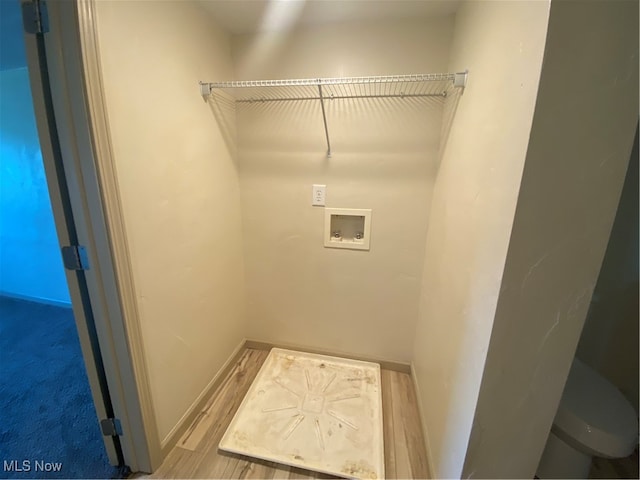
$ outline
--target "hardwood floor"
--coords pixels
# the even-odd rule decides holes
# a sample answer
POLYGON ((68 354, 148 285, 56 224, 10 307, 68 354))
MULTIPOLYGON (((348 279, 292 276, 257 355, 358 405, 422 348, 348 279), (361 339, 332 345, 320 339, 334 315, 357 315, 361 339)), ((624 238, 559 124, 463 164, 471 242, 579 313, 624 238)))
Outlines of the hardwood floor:
MULTIPOLYGON (((247 349, 221 385, 209 400, 205 407, 156 472, 149 478, 217 478, 242 479, 246 478, 285 479, 336 478, 327 475, 225 452, 218 451, 217 446, 269 352, 263 350, 247 349)), ((401 478, 427 478, 428 472, 423 436, 420 425, 416 396, 410 376, 404 373, 383 369, 381 374, 383 405, 385 457, 385 476, 390 479, 401 478)))

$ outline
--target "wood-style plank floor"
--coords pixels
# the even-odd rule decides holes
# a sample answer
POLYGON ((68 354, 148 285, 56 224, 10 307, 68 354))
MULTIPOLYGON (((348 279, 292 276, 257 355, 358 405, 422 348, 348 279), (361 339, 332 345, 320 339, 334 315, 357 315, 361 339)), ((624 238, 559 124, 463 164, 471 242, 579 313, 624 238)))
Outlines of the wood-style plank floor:
MULTIPOLYGON (((150 478, 209 478, 242 479, 247 478, 276 479, 335 478, 327 475, 220 451, 218 445, 241 402, 267 356, 267 351, 251 349, 246 349, 227 377, 209 400, 199 415, 159 468, 150 478)), ((415 393, 410 375, 389 370, 381 369, 384 426, 385 478, 426 478, 428 470, 415 393)))

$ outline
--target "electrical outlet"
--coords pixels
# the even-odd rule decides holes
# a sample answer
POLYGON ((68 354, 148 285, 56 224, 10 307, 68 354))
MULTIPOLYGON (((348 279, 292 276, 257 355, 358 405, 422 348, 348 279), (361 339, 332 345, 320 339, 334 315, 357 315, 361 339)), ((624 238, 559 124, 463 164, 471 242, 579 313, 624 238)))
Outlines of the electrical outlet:
POLYGON ((325 206, 326 194, 326 185, 322 185, 314 184, 312 191, 312 206, 325 206))

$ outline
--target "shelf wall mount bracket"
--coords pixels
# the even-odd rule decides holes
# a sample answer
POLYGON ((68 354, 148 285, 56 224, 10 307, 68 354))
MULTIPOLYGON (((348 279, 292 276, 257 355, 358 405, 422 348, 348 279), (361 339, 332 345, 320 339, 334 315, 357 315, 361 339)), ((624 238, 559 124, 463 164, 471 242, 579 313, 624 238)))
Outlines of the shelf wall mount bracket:
POLYGON ((454 79, 453 83, 454 87, 461 88, 465 88, 467 83, 468 71, 469 70, 465 70, 464 72, 455 73, 454 75, 454 79))
POLYGON ((212 88, 210 83, 206 83, 201 81, 199 83, 200 93, 203 98, 203 99, 206 103, 209 96, 210 96, 212 92, 212 88))

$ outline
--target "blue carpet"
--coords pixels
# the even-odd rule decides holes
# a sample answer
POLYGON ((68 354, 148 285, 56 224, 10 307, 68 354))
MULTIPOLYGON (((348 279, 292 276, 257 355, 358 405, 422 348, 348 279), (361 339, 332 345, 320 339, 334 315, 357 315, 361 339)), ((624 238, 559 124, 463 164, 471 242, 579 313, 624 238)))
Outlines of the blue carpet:
POLYGON ((0 297, 0 460, 0 478, 118 478, 118 469, 109 465, 93 405, 74 320, 72 309, 0 297), (61 463, 59 471, 42 471, 48 466, 35 462, 61 463), (13 459, 25 471, 19 472, 9 466, 13 459))

